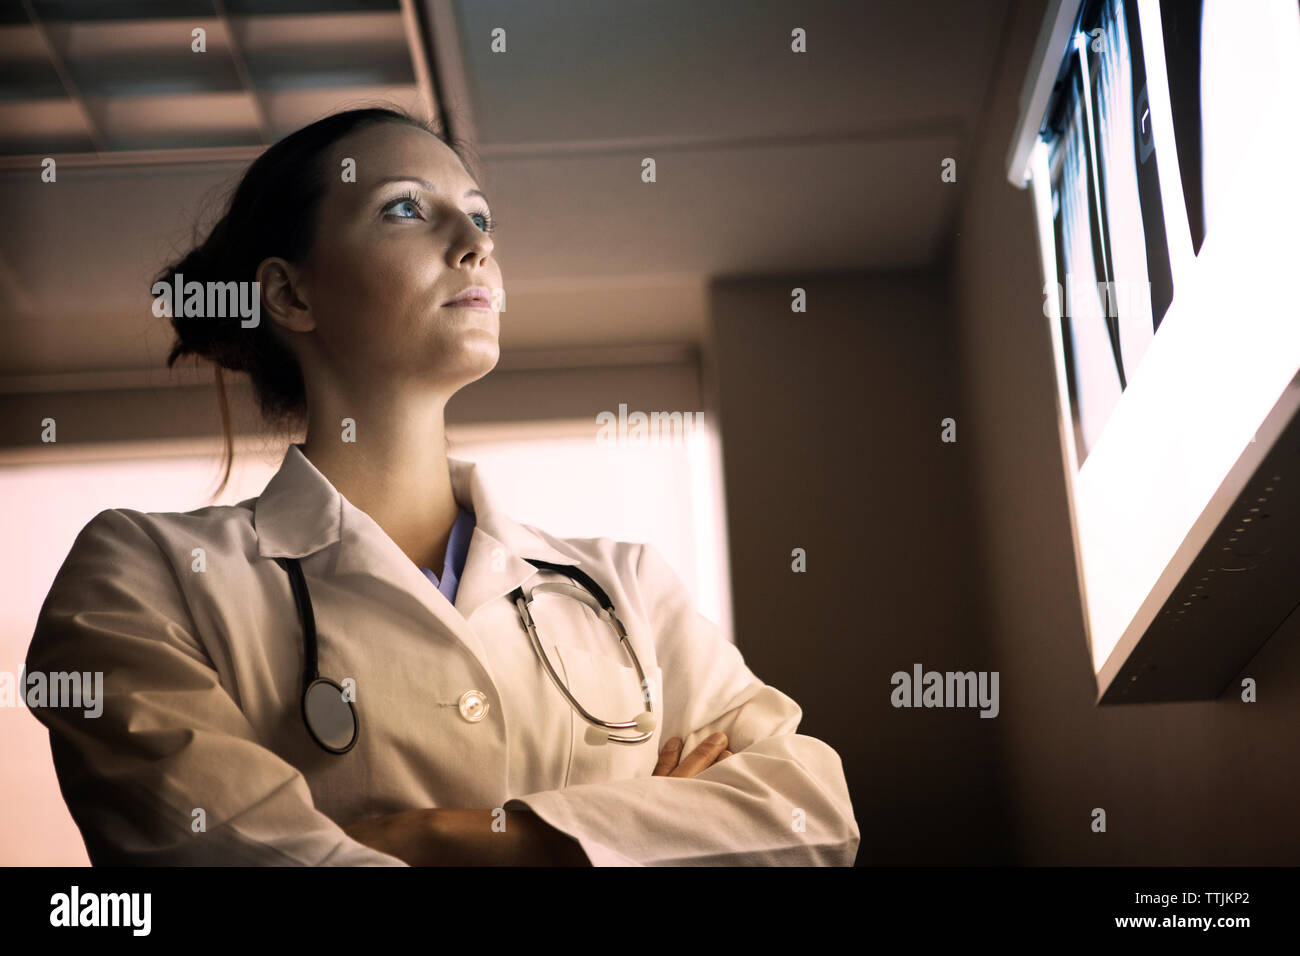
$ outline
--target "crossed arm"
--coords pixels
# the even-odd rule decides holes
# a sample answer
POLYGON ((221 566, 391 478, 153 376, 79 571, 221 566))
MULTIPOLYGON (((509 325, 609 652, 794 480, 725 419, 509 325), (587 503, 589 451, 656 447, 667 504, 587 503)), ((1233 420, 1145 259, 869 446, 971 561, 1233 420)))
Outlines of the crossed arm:
MULTIPOLYGON (((414 866, 433 865, 466 865, 591 866, 589 859, 578 842, 530 811, 512 811, 505 832, 493 831, 493 810, 432 808, 406 811, 367 819, 342 828, 351 838, 414 866)), ((718 743, 703 742, 684 760, 679 763, 681 740, 676 737, 669 739, 651 776, 692 777, 730 755, 725 737, 718 743)))

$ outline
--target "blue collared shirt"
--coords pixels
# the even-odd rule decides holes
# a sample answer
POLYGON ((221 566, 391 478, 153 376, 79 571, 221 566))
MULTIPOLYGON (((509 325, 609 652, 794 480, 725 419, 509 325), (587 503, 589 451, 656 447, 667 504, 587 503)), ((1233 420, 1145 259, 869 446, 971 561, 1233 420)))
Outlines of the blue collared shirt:
POLYGON ((436 575, 431 569, 425 568, 420 569, 454 607, 460 578, 463 572, 475 524, 475 515, 462 507, 451 531, 441 576, 436 575))

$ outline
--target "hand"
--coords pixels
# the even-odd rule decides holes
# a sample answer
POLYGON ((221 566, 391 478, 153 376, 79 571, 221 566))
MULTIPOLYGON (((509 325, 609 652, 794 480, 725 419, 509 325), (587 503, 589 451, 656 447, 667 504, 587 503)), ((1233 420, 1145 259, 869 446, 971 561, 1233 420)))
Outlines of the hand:
POLYGON ((349 837, 372 848, 400 859, 412 866, 438 865, 439 845, 433 824, 438 811, 430 809, 416 809, 368 818, 342 827, 349 837))
POLYGON ((493 814, 490 810, 431 808, 406 811, 375 817, 343 827, 349 836, 373 848, 397 857, 412 866, 538 865, 543 866, 591 866, 590 861, 578 842, 530 811, 514 810, 507 813, 505 833, 492 830, 493 814))
POLYGON ((652 775, 676 777, 692 777, 732 754, 727 748, 727 735, 719 733, 713 736, 721 738, 715 743, 711 743, 712 737, 705 740, 684 760, 678 764, 682 741, 676 737, 670 738, 661 754, 652 775))

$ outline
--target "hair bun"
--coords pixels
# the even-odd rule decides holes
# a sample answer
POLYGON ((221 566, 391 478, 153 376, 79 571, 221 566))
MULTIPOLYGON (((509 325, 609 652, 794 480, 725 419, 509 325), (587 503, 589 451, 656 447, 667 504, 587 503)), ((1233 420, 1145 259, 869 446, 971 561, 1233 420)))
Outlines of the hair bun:
POLYGON ((231 270, 222 267, 211 253, 212 239, 220 239, 216 230, 207 242, 192 250, 181 259, 163 270, 154 282, 167 285, 166 297, 170 307, 170 323, 177 337, 167 364, 172 365, 177 358, 192 354, 232 371, 247 371, 250 358, 253 329, 244 327, 238 310, 230 310, 228 315, 207 315, 210 284, 248 281, 228 274, 231 270), (184 314, 187 292, 192 283, 199 283, 204 292, 199 315, 184 314))

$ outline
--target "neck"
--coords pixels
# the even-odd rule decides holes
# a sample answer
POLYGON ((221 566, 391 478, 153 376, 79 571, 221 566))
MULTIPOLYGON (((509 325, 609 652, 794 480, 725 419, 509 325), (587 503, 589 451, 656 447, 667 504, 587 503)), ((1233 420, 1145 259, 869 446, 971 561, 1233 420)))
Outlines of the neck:
POLYGON ((446 548, 459 508, 453 494, 445 449, 444 396, 430 393, 413 400, 408 392, 399 402, 395 396, 369 395, 364 402, 309 399, 309 424, 302 452, 351 504, 370 516, 417 566, 442 574, 446 548), (354 418, 356 427, 344 431, 343 418, 354 418))

